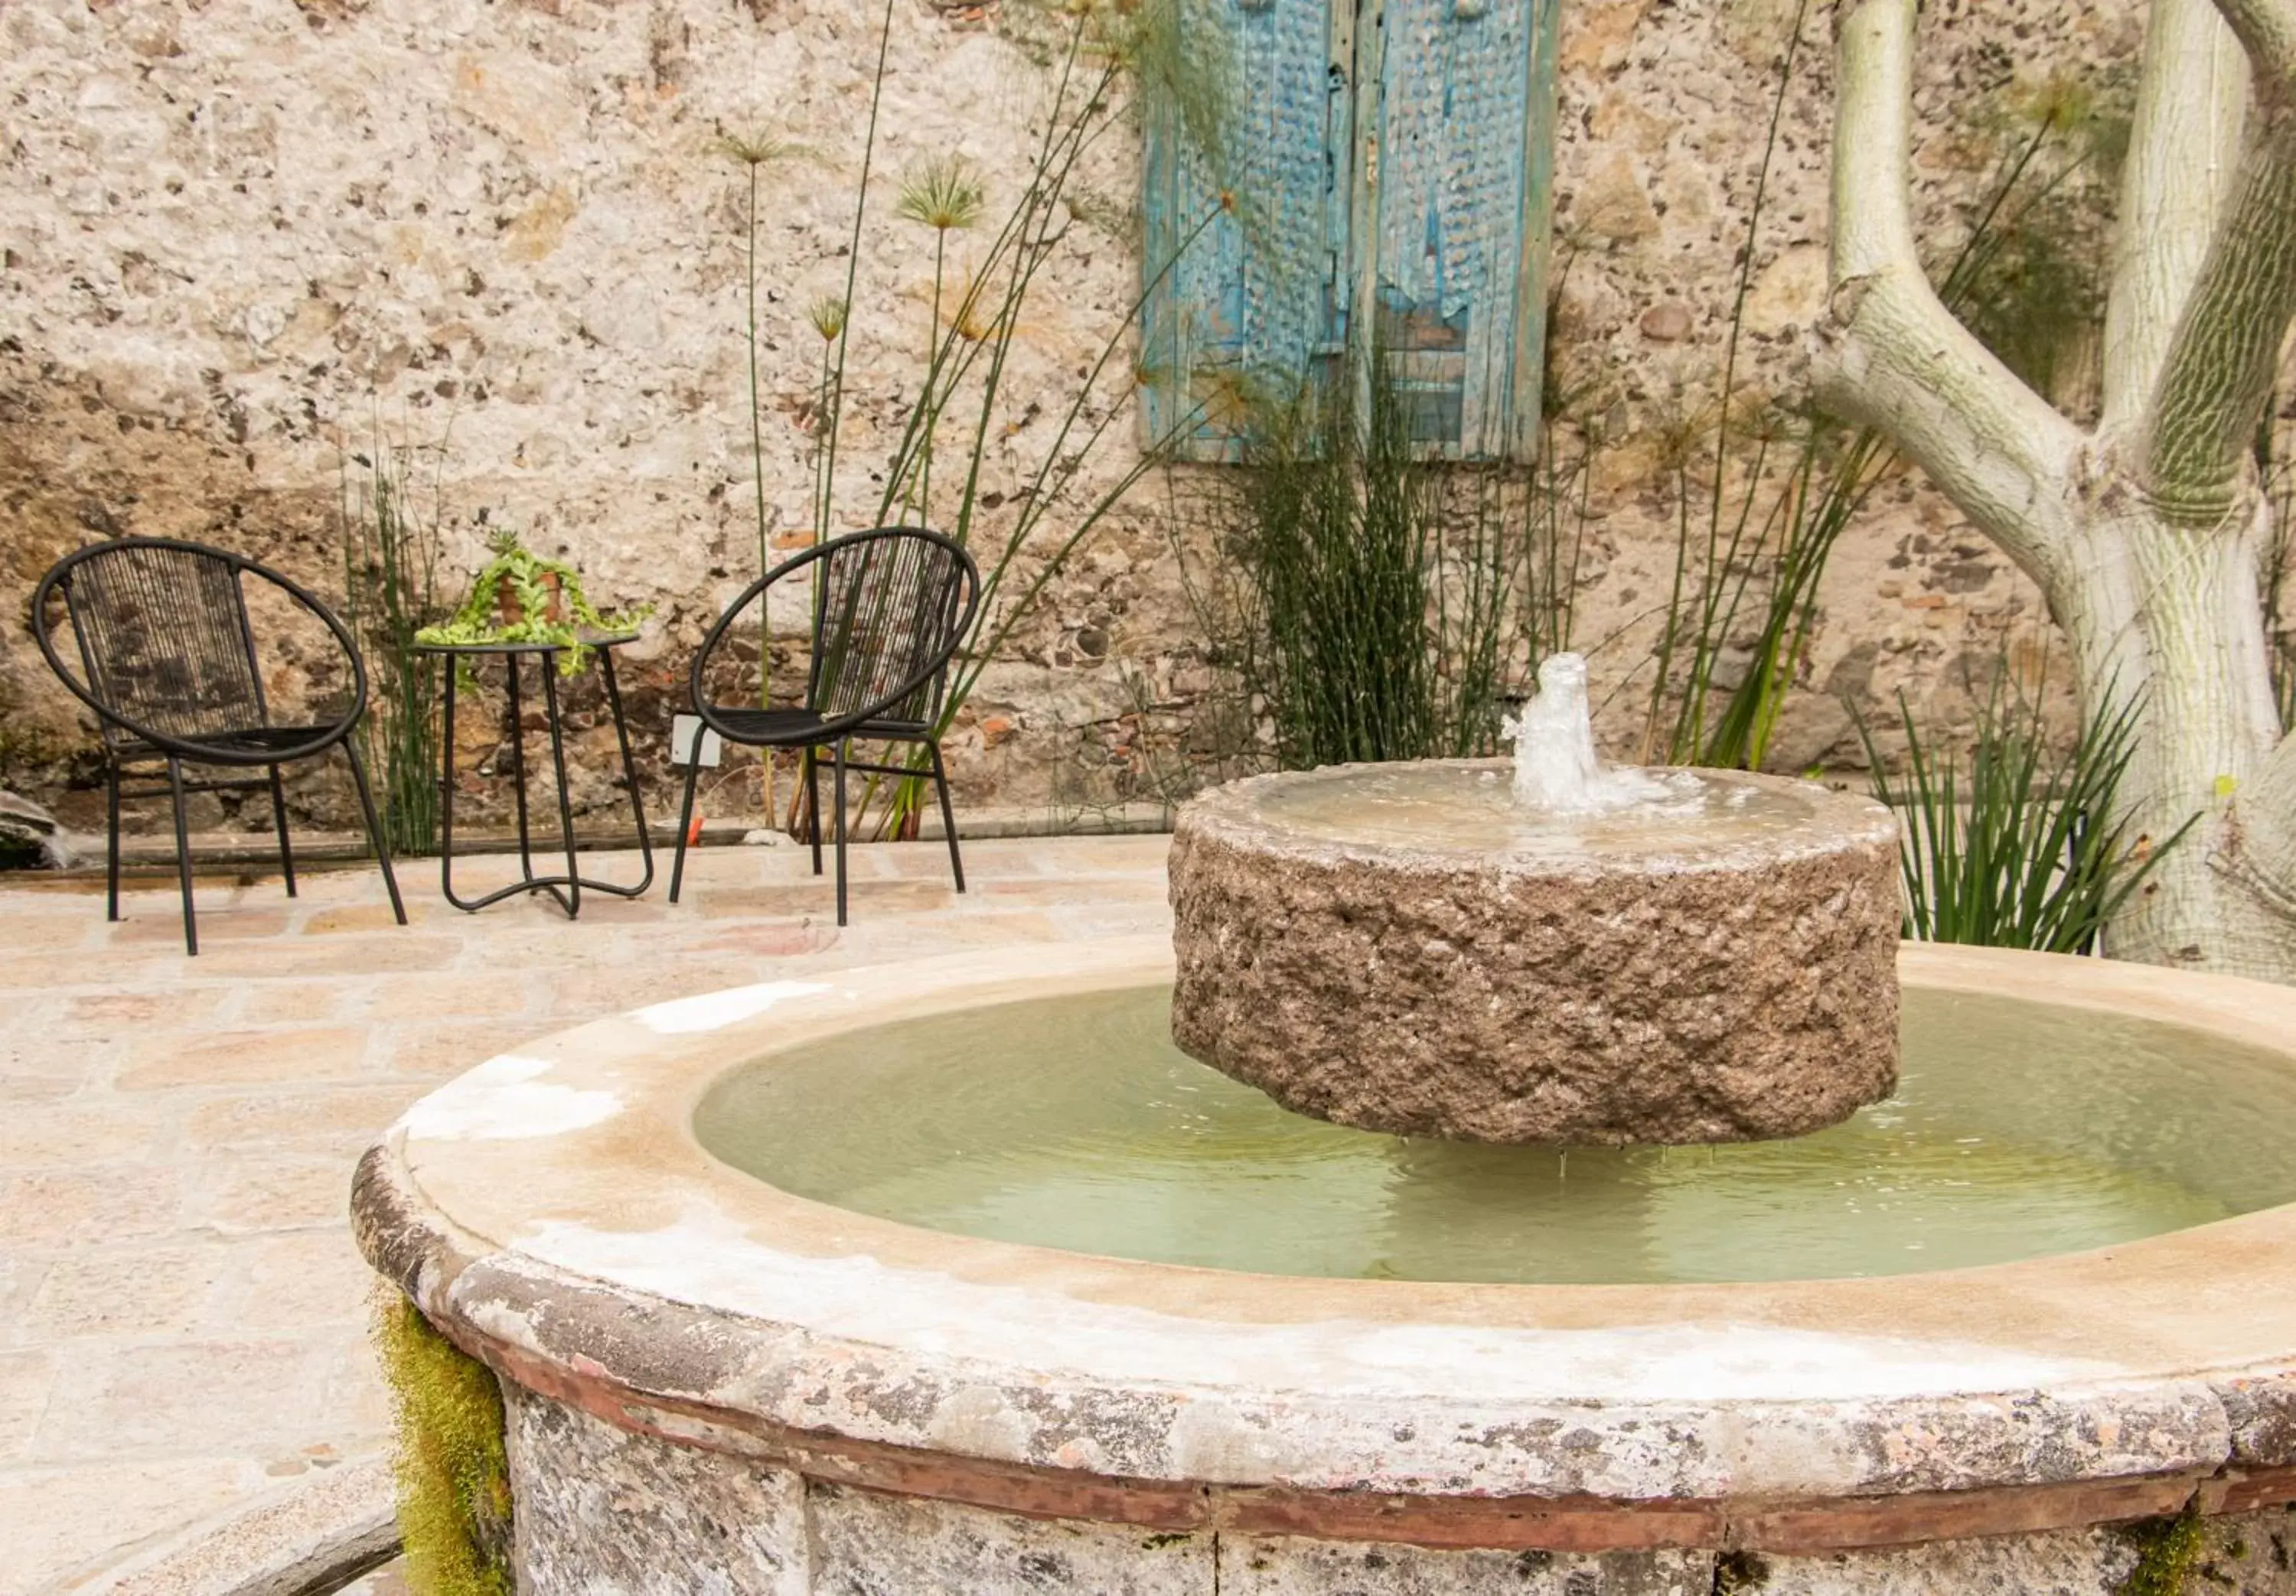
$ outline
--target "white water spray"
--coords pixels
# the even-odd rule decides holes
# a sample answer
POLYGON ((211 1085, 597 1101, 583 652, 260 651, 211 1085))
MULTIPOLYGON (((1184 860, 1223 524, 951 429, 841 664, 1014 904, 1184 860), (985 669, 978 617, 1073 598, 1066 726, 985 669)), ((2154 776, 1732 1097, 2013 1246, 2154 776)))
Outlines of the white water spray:
POLYGON ((1592 734, 1586 660, 1575 652, 1550 655, 1538 668, 1538 693, 1502 730, 1514 740, 1513 794, 1519 805, 1553 814, 1592 814, 1659 802, 1681 796, 1670 784, 1636 768, 1606 768, 1597 753, 1592 734))

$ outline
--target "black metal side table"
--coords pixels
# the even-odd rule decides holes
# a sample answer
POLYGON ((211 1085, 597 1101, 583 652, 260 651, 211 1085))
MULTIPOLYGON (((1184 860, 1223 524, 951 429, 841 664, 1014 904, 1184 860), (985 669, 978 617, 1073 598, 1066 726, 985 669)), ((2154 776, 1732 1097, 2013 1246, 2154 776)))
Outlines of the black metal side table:
POLYGON ((547 892, 571 919, 578 917, 584 888, 628 898, 639 896, 651 887, 655 869, 611 651, 636 637, 636 634, 582 635, 579 645, 595 651, 615 729, 644 863, 644 875, 634 887, 587 879, 579 874, 568 787, 557 679, 562 645, 523 642, 419 645, 419 651, 441 656, 445 673, 442 733, 441 887, 449 904, 471 913, 517 893, 547 892), (505 667, 510 727, 507 741, 512 764, 521 880, 472 901, 457 896, 453 885, 453 824, 455 777, 455 709, 457 678, 463 667, 483 657, 502 657, 505 667), (564 874, 537 875, 531 856, 521 680, 521 655, 536 658, 542 683, 566 863, 564 874))

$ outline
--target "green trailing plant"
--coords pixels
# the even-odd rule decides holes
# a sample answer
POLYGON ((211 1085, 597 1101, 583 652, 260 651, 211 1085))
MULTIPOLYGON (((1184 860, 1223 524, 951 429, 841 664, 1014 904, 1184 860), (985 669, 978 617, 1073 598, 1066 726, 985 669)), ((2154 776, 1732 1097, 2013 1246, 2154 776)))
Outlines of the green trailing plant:
POLYGON ((368 452, 350 455, 341 463, 338 524, 345 569, 346 621, 357 639, 369 672, 369 708, 357 733, 380 791, 382 824, 391 852, 403 856, 436 853, 438 832, 438 688, 430 660, 417 649, 423 631, 444 618, 438 582, 442 546, 439 479, 445 450, 388 445, 379 440, 368 452), (432 467, 427 513, 410 510, 408 484, 427 452, 432 467))
POLYGON ((1907 745, 1905 775, 1891 778, 1862 721, 1859 729, 1875 773, 1875 793, 1900 814, 1901 876, 1906 897, 1904 935, 1912 939, 2070 953, 2094 951, 2101 931, 2191 826, 2190 821, 2168 838, 2130 837, 2117 798, 2135 749, 2139 703, 2096 705, 2070 745, 2053 740, 2045 718, 2041 682, 2026 692, 2013 688, 2005 661, 1979 702, 1973 747, 1964 765, 1923 738, 1900 693, 1907 745))
POLYGON ((515 1584, 512 1569, 512 1504, 505 1447, 505 1414, 499 1386, 486 1365, 463 1353, 431 1325, 411 1300, 390 1290, 378 1301, 373 1334, 396 1419, 394 1461, 400 1533, 409 1588, 419 1596, 511 1596, 515 1584))
POLYGON ((536 555, 523 546, 513 529, 497 530, 488 540, 492 559, 476 574, 462 603, 446 621, 421 628, 415 641, 435 646, 519 643, 557 647, 557 667, 562 676, 579 674, 594 651, 585 644, 583 636, 631 632, 652 611, 650 603, 609 613, 598 610, 588 597, 578 572, 570 564, 536 555))

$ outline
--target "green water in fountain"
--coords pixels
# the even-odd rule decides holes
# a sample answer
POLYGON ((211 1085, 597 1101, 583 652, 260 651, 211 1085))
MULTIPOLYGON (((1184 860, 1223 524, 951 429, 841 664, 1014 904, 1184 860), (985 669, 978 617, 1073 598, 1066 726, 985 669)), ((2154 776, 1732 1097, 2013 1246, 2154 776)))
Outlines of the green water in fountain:
POLYGON ((1790 1142, 1699 1148, 1563 1150, 1398 1139, 1303 1118, 1181 1053, 1168 1041, 1168 990, 1157 986, 1019 1002, 884 1025, 772 1055, 719 1081, 697 1113, 696 1132, 716 1156, 800 1197, 935 1230, 1142 1260, 1295 1275, 1529 1282, 1716 1281, 1888 1274, 1980 1265, 2111 1245, 2296 1199, 2296 1073, 2277 1055, 2175 1026, 2029 1001, 1907 988, 1901 1091, 1838 1127, 1790 1142))

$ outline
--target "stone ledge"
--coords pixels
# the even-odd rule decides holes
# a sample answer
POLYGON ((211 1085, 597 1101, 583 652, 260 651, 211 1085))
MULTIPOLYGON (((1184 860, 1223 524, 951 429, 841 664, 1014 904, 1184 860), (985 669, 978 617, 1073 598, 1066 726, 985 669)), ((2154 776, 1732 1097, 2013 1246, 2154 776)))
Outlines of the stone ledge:
POLYGON ((344 1464, 315 1477, 308 1477, 191 1527, 159 1548, 150 1549, 70 1588, 72 1596, 325 1596, 398 1554, 398 1543, 394 1479, 387 1459, 369 1458, 344 1464))
POLYGON ((1197 1485, 1017 1466, 777 1428, 726 1411, 651 1395, 537 1357, 522 1348, 466 1334, 465 1341, 510 1383, 627 1433, 820 1482, 1036 1519, 1070 1520, 1177 1534, 1214 1531, 1446 1551, 1543 1551, 1576 1554, 1725 1549, 1794 1555, 1883 1550, 1940 1542, 2050 1533, 2176 1515, 2191 1503, 2212 1518, 2296 1504, 2296 1469, 2188 1472, 1969 1490, 1824 1498, 1607 1498, 1594 1496, 1447 1496, 1197 1485))
MULTIPOLYGON (((1675 1287, 1519 1287, 1248 1276, 1049 1251, 916 1229, 801 1201, 711 1159, 690 1136, 693 1085, 731 1064, 862 1025, 1017 996, 1152 982, 1170 967, 1150 938, 847 970, 700 1029, 661 1030, 641 1012, 526 1046, 517 1091, 614 1106, 608 1120, 504 1139, 480 1132, 493 1080, 472 1075, 366 1156, 353 1201, 362 1249, 451 1334, 515 1381, 632 1431, 816 1478, 1029 1515, 1184 1530, 1225 1519, 1358 1518, 1365 1537, 1395 1538, 1392 1518, 1498 1543, 1756 1535, 1767 1547, 1888 1544, 1933 1519, 1956 1534, 2108 1521, 2172 1509, 2220 1477, 2229 1503, 2291 1500, 2282 1470, 2296 1464, 2286 1259, 2296 1255, 2296 1209, 2280 1208, 2103 1250, 1927 1277, 1920 1293, 1888 1278, 1675 1287)), ((2296 999, 2279 988, 1987 950, 1904 948, 1909 979, 2137 1011, 2284 1044, 2296 999)))

